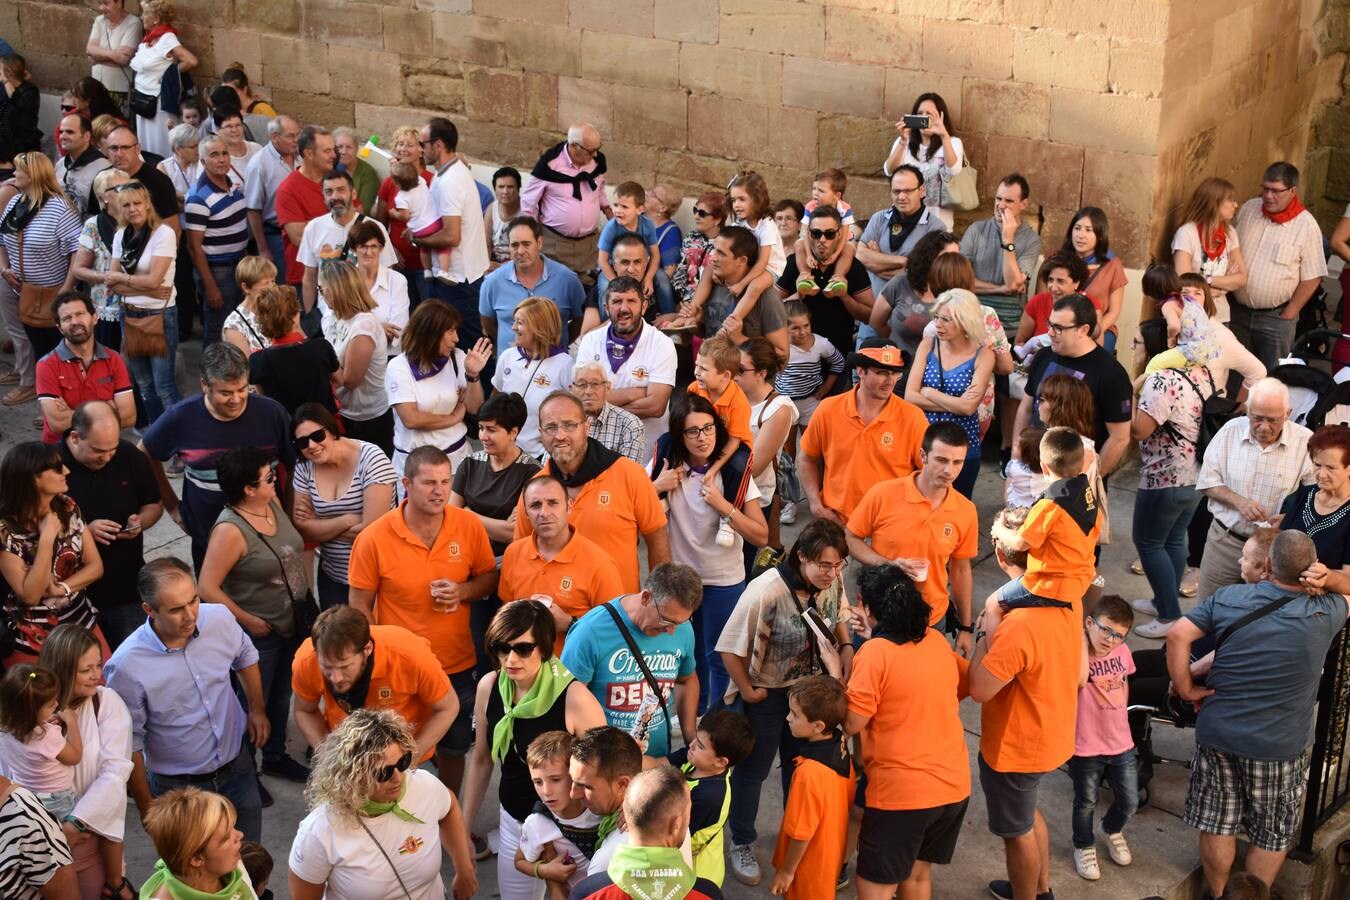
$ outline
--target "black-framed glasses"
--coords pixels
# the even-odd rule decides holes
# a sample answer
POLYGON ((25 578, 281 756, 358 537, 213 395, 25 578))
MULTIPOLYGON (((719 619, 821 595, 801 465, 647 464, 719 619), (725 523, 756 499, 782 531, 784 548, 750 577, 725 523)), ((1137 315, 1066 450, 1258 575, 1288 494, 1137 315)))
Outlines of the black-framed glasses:
POLYGON ((379 783, 386 783, 392 779, 395 772, 404 772, 412 765, 412 755, 411 751, 406 751, 395 764, 382 766, 375 771, 375 780, 379 783))
POLYGON ((295 438, 292 442, 293 446, 297 452, 303 452, 311 442, 316 443, 322 443, 327 440, 329 433, 327 429, 323 427, 319 427, 306 435, 302 435, 295 438))
POLYGON ((839 235, 839 229, 824 229, 810 228, 809 233, 810 237, 817 240, 825 239, 826 240, 833 240, 839 235))
POLYGON ((516 656, 522 659, 531 655, 538 649, 538 644, 532 641, 523 641, 513 642, 495 641, 490 644, 491 653, 499 658, 503 658, 514 652, 516 656))
POLYGON ((54 460, 50 461, 39 470, 39 474, 50 471, 60 473, 65 469, 65 465, 62 459, 58 457, 54 460))
POLYGON ((1061 335, 1066 332, 1083 326, 1076 324, 1070 324, 1068 325, 1050 322, 1047 326, 1047 330, 1051 333, 1057 335, 1061 335))
POLYGON ((693 215, 700 218, 711 217, 712 213, 705 209, 696 206, 693 209, 693 215))
POLYGON ((1101 633, 1105 638, 1116 643, 1122 643, 1127 639, 1127 635, 1110 628, 1104 625, 1098 620, 1094 618, 1088 619, 1101 633))
POLYGON ((699 427, 691 427, 683 429, 683 435, 688 439, 694 439, 703 436, 713 436, 716 432, 716 422, 711 422, 699 427))

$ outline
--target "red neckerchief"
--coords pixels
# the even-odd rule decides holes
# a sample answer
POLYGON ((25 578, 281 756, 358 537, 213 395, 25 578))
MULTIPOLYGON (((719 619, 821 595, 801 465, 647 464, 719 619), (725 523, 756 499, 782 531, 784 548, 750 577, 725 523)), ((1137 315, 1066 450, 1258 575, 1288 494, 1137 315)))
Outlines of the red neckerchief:
POLYGON ((1210 233, 1206 233, 1210 230, 1204 226, 1197 225, 1202 246, 1202 251, 1206 259, 1211 260, 1221 259, 1226 251, 1227 233, 1227 224, 1221 224, 1210 233))
POLYGON ((164 24, 160 24, 153 27, 145 33, 142 43, 148 46, 152 45, 163 35, 169 33, 177 34, 176 29, 170 25, 164 24))
POLYGON ((1266 212, 1263 205, 1263 213, 1268 220, 1275 224, 1283 224, 1291 220, 1305 210, 1304 206, 1295 192, 1288 206, 1281 212, 1274 214, 1266 212))
POLYGON ((279 347, 304 343, 307 339, 306 335, 301 331, 292 332, 281 338, 274 340, 271 345, 273 347, 279 347))

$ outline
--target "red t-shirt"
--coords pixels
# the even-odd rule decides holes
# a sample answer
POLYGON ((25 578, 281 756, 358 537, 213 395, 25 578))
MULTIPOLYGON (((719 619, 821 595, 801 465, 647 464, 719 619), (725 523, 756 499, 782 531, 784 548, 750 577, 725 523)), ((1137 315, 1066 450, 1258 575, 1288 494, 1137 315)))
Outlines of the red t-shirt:
MULTIPOLYGON (((1049 291, 1043 291, 1032 296, 1028 301, 1024 309, 1026 315, 1032 318, 1034 325, 1032 337, 1044 334, 1048 331, 1048 318, 1053 308, 1054 301, 1049 291)), ((1096 310, 1100 313, 1102 307, 1100 299, 1090 294, 1085 294, 1093 303, 1096 310)))
MULTIPOLYGON (((420 253, 406 238, 406 223, 390 217, 387 228, 391 243, 400 258, 401 264, 405 269, 418 270, 422 269, 420 253)), ((394 208, 395 197, 399 189, 390 177, 386 177, 380 185, 377 195, 378 200, 382 202, 387 210, 394 208)), ((429 185, 433 177, 431 171, 423 170, 421 174, 424 181, 429 185)))
POLYGON ((286 177, 278 187, 275 202, 278 223, 283 229, 285 261, 284 283, 297 286, 303 281, 304 267, 297 260, 298 247, 285 234, 285 225, 298 222, 304 224, 327 213, 328 209, 323 197, 321 182, 310 181, 301 170, 296 170, 286 177))

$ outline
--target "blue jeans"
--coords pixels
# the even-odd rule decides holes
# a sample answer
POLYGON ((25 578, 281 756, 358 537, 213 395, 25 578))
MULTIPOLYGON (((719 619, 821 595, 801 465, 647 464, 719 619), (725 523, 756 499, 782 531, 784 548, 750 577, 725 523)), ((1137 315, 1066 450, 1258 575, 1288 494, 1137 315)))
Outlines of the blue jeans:
MULTIPOLYGON (((175 379, 175 361, 178 342, 178 312, 176 306, 170 305, 163 312, 165 337, 167 346, 167 355, 155 357, 137 357, 125 356, 126 364, 144 402, 149 423, 153 423, 163 412, 181 399, 175 379)), ((122 311, 123 323, 130 313, 125 306, 122 311)))
POLYGON ((787 795, 794 768, 794 761, 802 744, 801 740, 792 735, 786 721, 788 706, 788 690, 784 688, 770 688, 766 699, 758 703, 740 703, 742 712, 751 726, 756 741, 749 756, 731 770, 732 795, 729 822, 732 843, 739 845, 753 844, 757 838, 756 822, 763 784, 771 770, 776 755, 780 763, 783 795, 787 795))
POLYGON ((720 655, 715 649, 716 643, 740 596, 744 591, 746 582, 742 581, 732 585, 724 586, 704 585, 700 607, 694 614, 692 622, 696 639, 695 656, 700 688, 699 710, 704 711, 718 706, 730 683, 730 679, 720 655))
POLYGON ((1181 615, 1178 597, 1178 590, 1186 568, 1189 523, 1202 497, 1193 485, 1177 487, 1139 490, 1136 495, 1132 524, 1132 537, 1151 588, 1159 619, 1170 622, 1181 615))
POLYGON ((150 788, 153 796, 159 796, 175 788, 194 787, 218 793, 230 800, 235 808, 237 816, 237 826, 242 833, 244 840, 261 841, 261 801, 258 789, 258 779, 253 763, 251 751, 245 743, 235 758, 212 779, 187 778, 175 775, 158 774, 152 771, 147 773, 150 788))
POLYGON ((319 566, 317 580, 317 590, 320 607, 325 610, 335 606, 348 605, 349 597, 349 585, 331 577, 319 566))
POLYGON ((285 273, 284 237, 281 230, 272 231, 269 226, 264 225, 264 234, 267 246, 275 266, 277 267, 280 278, 284 281, 285 273))
POLYGON ((261 749, 264 762, 275 762, 284 755, 291 697, 291 673, 293 657, 301 642, 297 637, 284 637, 272 631, 261 637, 250 636, 259 655, 258 663, 266 714, 270 725, 270 733, 268 739, 261 749))
POLYGON ((206 302, 206 292, 199 275, 197 279, 198 294, 200 301, 203 324, 203 348, 221 340, 224 319, 242 302, 243 295, 235 276, 236 262, 209 265, 211 276, 220 292, 223 304, 218 308, 213 308, 206 302))
MULTIPOLYGON (((658 269, 653 281, 653 301, 659 314, 673 313, 677 310, 676 300, 673 287, 664 269, 658 269)), ((597 272, 597 278, 595 290, 596 305, 602 321, 607 321, 607 312, 604 301, 605 293, 609 280, 602 272, 597 272)))
POLYGON ((1084 849, 1095 846, 1093 821, 1100 785, 1104 774, 1113 794, 1113 800, 1101 823, 1105 834, 1119 834, 1138 806, 1137 752, 1133 748, 1117 756, 1072 757, 1068 764, 1074 788, 1072 820, 1073 844, 1075 848, 1084 849))

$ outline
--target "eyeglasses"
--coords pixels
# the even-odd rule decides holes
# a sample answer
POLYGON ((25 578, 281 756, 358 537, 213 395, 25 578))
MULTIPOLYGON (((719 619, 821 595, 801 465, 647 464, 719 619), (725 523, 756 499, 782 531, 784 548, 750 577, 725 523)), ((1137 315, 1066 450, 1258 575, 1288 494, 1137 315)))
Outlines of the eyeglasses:
POLYGON ((115 145, 111 144, 107 145, 106 148, 108 152, 112 153, 128 151, 134 149, 139 146, 137 142, 131 144, 115 145))
POLYGON ((604 381, 587 381, 574 381, 572 386, 579 391, 584 392, 592 390, 599 390, 609 384, 604 381))
POLYGON ((953 323, 955 320, 953 316, 949 315, 937 315, 933 317, 933 321, 944 325, 953 323))
POLYGON ((1279 188, 1274 188, 1263 185, 1260 191, 1260 195, 1269 195, 1276 196, 1293 190, 1294 189, 1289 187, 1279 188))
POLYGON ((692 212, 695 217, 703 218, 712 216, 712 212, 699 207, 695 207, 692 212))
POLYGON ((837 574, 841 573, 847 568, 848 560, 842 560, 837 563, 827 563, 811 560, 810 564, 823 572, 830 574, 837 574))
POLYGON ((1091 618, 1089 620, 1101 633, 1107 639, 1115 643, 1120 643, 1125 641, 1128 636, 1104 625, 1098 620, 1091 618))
POLYGON ((823 239, 828 240, 834 240, 839 234, 839 229, 822 229, 810 228, 809 233, 810 237, 817 240, 823 239))
POLYGON ((1080 325, 1074 324, 1066 325, 1050 322, 1047 327, 1049 332, 1058 335, 1062 335, 1065 331, 1069 331, 1081 327, 1080 325))
POLYGON ((589 148, 580 143, 570 142, 570 146, 575 148, 583 153, 587 155, 593 156, 600 152, 602 145, 598 145, 594 148, 589 148))
POLYGON ((535 642, 531 641, 506 642, 500 641, 495 641, 490 644, 491 653, 500 658, 505 658, 511 653, 522 659, 531 655, 537 650, 539 645, 535 642))
POLYGON ((677 622, 671 620, 664 616, 659 605, 653 600, 653 608, 657 615, 661 626, 665 628, 675 629, 689 620, 687 619, 677 622))
POLYGON ((292 442, 293 446, 298 453, 304 451, 311 442, 318 444, 327 440, 329 432, 326 428, 320 427, 306 435, 302 435, 295 438, 292 442))
POLYGON ((556 423, 551 423, 542 427, 541 432, 550 436, 556 435, 559 431, 563 431, 571 433, 577 431, 582 428, 584 422, 568 421, 556 423))
POLYGON ((395 764, 382 766, 375 771, 375 780, 380 784, 386 783, 392 779, 395 772, 404 772, 409 768, 412 762, 412 753, 409 751, 403 754, 395 764))
POLYGON ((374 241, 370 241, 354 247, 357 252, 376 253, 382 252, 384 244, 374 241))
POLYGON ((702 436, 713 436, 716 432, 716 422, 710 422, 700 427, 691 427, 683 429, 683 435, 688 439, 695 439, 702 436))
POLYGON ((754 367, 747 367, 741 366, 738 370, 740 374, 751 374, 757 371, 754 367))
POLYGON ((268 473, 263 476, 256 482, 254 482, 254 486, 258 486, 262 484, 266 484, 270 485, 275 483, 277 479, 277 466, 276 462, 269 464, 268 473))
POLYGON ((1272 416, 1264 416, 1252 414, 1249 411, 1248 418, 1254 424, 1259 424, 1278 425, 1283 423, 1286 419, 1288 415, 1272 416))

